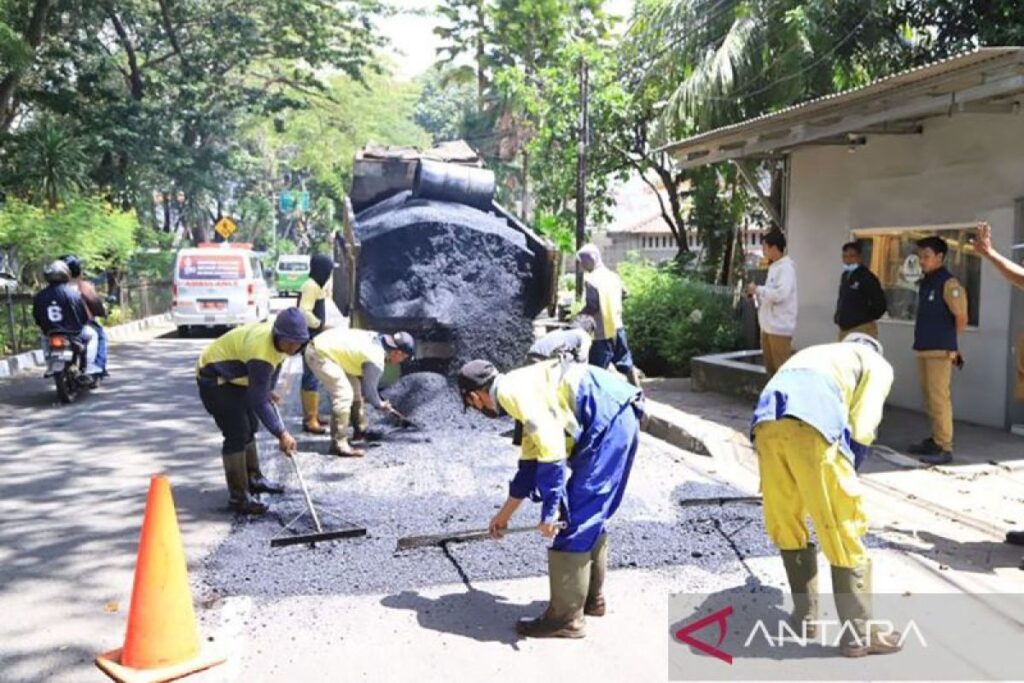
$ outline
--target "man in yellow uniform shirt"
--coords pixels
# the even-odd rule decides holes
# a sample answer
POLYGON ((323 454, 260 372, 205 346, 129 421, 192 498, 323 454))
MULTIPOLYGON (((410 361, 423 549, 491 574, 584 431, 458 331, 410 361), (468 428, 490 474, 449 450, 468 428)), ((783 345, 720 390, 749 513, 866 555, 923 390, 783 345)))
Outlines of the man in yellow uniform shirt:
POLYGON ((958 335, 965 329, 968 319, 967 295, 959 281, 945 268, 945 258, 949 247, 941 237, 933 236, 917 241, 919 260, 924 276, 920 282, 914 332, 914 346, 925 409, 931 423, 931 436, 916 444, 910 445, 909 452, 920 456, 921 462, 931 465, 949 464, 953 459, 953 411, 951 399, 951 375, 953 366, 963 364, 958 349, 958 335))
MULTIPOLYGON (((327 291, 334 266, 333 259, 321 254, 312 256, 310 262, 310 277, 302 284, 296 305, 306 320, 311 339, 326 328, 326 307, 327 291)), ((303 412, 303 431, 316 434, 323 434, 327 430, 320 424, 319 413, 319 387, 316 376, 304 361, 301 385, 301 397, 303 412)))
POLYGON ((582 638, 585 634, 584 615, 600 617, 607 611, 603 588, 607 567, 608 547, 606 525, 621 503, 639 441, 640 419, 643 412, 642 393, 611 372, 593 366, 554 360, 541 362, 501 375, 489 361, 473 360, 461 367, 457 382, 464 404, 494 418, 506 414, 523 423, 525 433, 517 472, 510 483, 507 500, 488 525, 493 537, 501 537, 513 514, 527 497, 541 504, 540 534, 554 540, 548 553, 550 596, 549 608, 539 617, 517 623, 518 634, 530 637, 582 638))
POLYGON ((282 363, 288 356, 297 354, 308 341, 308 332, 303 315, 293 308, 281 312, 273 322, 247 324, 233 329, 209 345, 197 360, 197 380, 200 397, 204 407, 213 417, 223 436, 222 457, 229 494, 229 508, 244 514, 263 514, 269 508, 252 494, 283 492, 282 486, 266 479, 261 472, 255 436, 260 422, 277 438, 281 451, 289 455, 296 449, 296 442, 286 429, 273 403, 278 399, 272 392, 282 363))
POLYGON ((347 425, 351 423, 356 438, 367 428, 363 409, 364 400, 379 410, 394 412, 389 403, 380 399, 378 385, 385 368, 385 363, 400 364, 415 357, 415 340, 406 332, 387 335, 371 331, 345 328, 331 328, 315 337, 307 347, 304 356, 307 365, 327 391, 332 402, 330 454, 346 457, 363 457, 365 452, 350 445, 346 436, 347 425))
POLYGON ((843 342, 809 347, 790 357, 764 388, 753 416, 751 435, 758 453, 766 531, 780 550, 795 604, 790 623, 796 633, 815 638, 818 615, 817 584, 817 549, 810 541, 805 519, 810 514, 818 541, 831 566, 833 592, 844 635, 840 645, 843 656, 857 657, 869 654, 885 654, 899 650, 898 636, 871 631, 871 563, 862 539, 868 528, 855 469, 866 456, 868 447, 874 439, 893 380, 893 370, 882 354, 882 347, 874 338, 860 332, 849 334, 843 342))
POLYGON ((623 319, 623 301, 626 291, 619 276, 602 263, 600 251, 594 244, 587 244, 577 252, 577 263, 584 271, 584 307, 582 312, 595 320, 594 340, 589 350, 589 363, 606 370, 611 364, 636 387, 640 387, 640 379, 630 351, 623 319))

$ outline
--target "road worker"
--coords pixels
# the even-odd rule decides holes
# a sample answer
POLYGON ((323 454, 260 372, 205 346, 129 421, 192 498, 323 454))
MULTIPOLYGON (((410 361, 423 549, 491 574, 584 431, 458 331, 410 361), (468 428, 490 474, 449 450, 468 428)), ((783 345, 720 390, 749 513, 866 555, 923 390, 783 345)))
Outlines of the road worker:
POLYGON ((626 292, 620 277, 602 262, 600 251, 594 244, 587 244, 577 252, 577 264, 584 272, 584 304, 583 313, 592 317, 595 323, 594 341, 590 349, 589 363, 606 370, 611 364, 635 386, 640 387, 640 377, 630 352, 623 320, 623 302, 626 292))
MULTIPOLYGON (((301 311, 307 323, 311 339, 327 328, 326 319, 326 307, 327 291, 335 262, 328 256, 319 254, 311 257, 309 278, 301 286, 296 307, 301 311)), ((303 431, 316 434, 323 434, 328 430, 320 424, 319 407, 319 386, 317 378, 304 359, 301 386, 301 399, 303 411, 303 431)))
POLYGON ((621 503, 639 440, 642 393, 612 373, 589 365, 546 360, 502 375, 488 360, 473 360, 461 367, 457 382, 464 405, 495 418, 506 414, 526 425, 517 473, 510 482, 507 500, 488 525, 492 536, 500 538, 514 512, 527 497, 541 504, 540 534, 554 540, 548 552, 550 593, 549 606, 541 616, 517 623, 518 634, 530 637, 582 638, 585 634, 584 615, 602 617, 606 610, 603 586, 607 568, 608 546, 606 524, 621 503))
POLYGON ((813 621, 818 619, 817 580, 817 548, 810 542, 805 520, 809 513, 820 545, 831 566, 833 592, 840 621, 849 629, 840 643, 842 655, 853 657, 898 651, 898 637, 869 631, 871 612, 871 563, 861 537, 868 531, 856 470, 874 439, 893 380, 893 369, 883 357, 881 343, 865 333, 851 333, 841 342, 810 347, 792 355, 762 391, 752 420, 752 435, 758 455, 766 530, 772 541, 780 550, 795 604, 790 623, 796 633, 817 637, 813 621))
MULTIPOLYGON (((994 249, 991 239, 991 228, 988 223, 983 222, 978 224, 976 237, 974 242, 975 250, 983 257, 989 261, 1004 278, 1014 286, 1024 290, 1024 267, 1001 255, 994 249)), ((1019 336, 1016 341, 1016 364, 1015 398, 1019 401, 1024 399, 1024 336, 1019 336)), ((1014 545, 1024 546, 1024 530, 1011 530, 1006 532, 1005 542, 1014 545)))
POLYGON ((595 319, 588 315, 579 315, 570 327, 551 331, 536 341, 530 348, 528 354, 528 361, 535 362, 560 357, 568 358, 578 362, 584 363, 588 362, 592 342, 596 329, 595 319))
POLYGON ((330 454, 346 457, 364 457, 365 451, 350 446, 346 434, 348 425, 352 424, 354 440, 365 437, 367 425, 363 407, 365 402, 382 411, 397 414, 388 402, 381 399, 378 392, 378 386, 387 362, 398 365, 415 357, 415 342, 412 336, 404 331, 389 335, 366 330, 343 328, 332 328, 313 338, 304 354, 306 365, 328 392, 332 407, 330 422, 331 438, 330 454))
POLYGON ((266 512, 268 508, 254 493, 283 493, 283 487, 265 478, 261 471, 255 435, 260 422, 278 439, 280 450, 289 456, 297 449, 295 440, 285 427, 274 404, 281 399, 272 391, 282 363, 289 356, 298 354, 309 339, 305 318, 297 308, 290 308, 278 314, 274 321, 247 324, 233 329, 209 345, 202 353, 197 363, 197 381, 203 406, 213 417, 223 436, 222 457, 229 494, 229 509, 245 514, 258 515, 266 512))
POLYGON ((951 399, 951 374, 954 366, 962 367, 963 361, 958 349, 958 334, 963 332, 968 322, 967 292, 944 264, 948 248, 946 241, 936 235, 917 241, 919 261, 924 275, 919 284, 913 348, 916 354, 920 382, 925 408, 931 424, 931 436, 909 447, 908 452, 921 456, 919 461, 931 465, 949 464, 953 459, 953 411, 951 399))

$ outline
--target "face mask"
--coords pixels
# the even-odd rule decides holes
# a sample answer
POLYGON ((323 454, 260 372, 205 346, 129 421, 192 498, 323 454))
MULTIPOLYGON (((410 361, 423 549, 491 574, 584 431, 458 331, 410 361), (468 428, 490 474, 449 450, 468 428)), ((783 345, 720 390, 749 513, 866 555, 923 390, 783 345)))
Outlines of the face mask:
POLYGON ((844 272, 848 272, 848 273, 852 272, 858 268, 860 264, 843 264, 842 268, 844 272))

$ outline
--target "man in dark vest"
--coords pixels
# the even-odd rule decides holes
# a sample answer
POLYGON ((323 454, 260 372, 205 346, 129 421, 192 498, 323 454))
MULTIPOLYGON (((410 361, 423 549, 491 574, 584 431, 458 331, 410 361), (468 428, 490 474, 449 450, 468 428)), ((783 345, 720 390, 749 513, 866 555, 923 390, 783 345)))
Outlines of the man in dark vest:
POLYGON ((924 275, 919 284, 913 348, 916 356, 925 409, 931 422, 932 435, 921 442, 910 446, 909 452, 918 455, 923 463, 931 465, 947 464, 953 460, 953 415, 950 391, 952 369, 954 365, 961 366, 963 361, 958 351, 958 334, 965 329, 968 319, 967 297, 964 288, 945 266, 945 258, 948 251, 947 243, 940 237, 932 236, 917 241, 919 261, 924 275))
POLYGON ((842 272, 834 321, 839 328, 838 341, 843 341, 846 336, 854 332, 862 332, 878 340, 878 327, 876 321, 886 313, 887 307, 886 297, 879 281, 872 271, 862 264, 862 248, 858 242, 852 241, 843 245, 842 250, 843 274, 842 272))

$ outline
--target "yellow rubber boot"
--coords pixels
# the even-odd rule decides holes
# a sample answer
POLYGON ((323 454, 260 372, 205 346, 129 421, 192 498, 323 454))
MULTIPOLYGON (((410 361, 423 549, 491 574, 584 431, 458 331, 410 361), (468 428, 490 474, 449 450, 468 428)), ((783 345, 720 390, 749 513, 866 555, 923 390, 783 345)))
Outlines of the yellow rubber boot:
POLYGON ((303 431, 315 434, 325 434, 328 430, 320 424, 318 411, 319 407, 319 395, 318 391, 302 391, 301 396, 303 411, 303 431))

